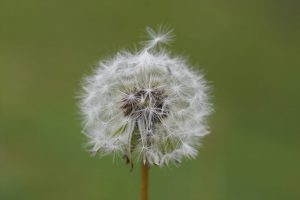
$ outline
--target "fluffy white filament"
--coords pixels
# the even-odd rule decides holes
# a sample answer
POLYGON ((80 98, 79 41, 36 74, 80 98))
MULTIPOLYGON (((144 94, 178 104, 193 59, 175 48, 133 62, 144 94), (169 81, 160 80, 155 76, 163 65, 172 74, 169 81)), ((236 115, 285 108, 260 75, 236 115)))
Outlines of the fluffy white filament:
POLYGON ((208 100, 206 83, 201 74, 191 70, 185 60, 180 57, 172 57, 167 51, 160 48, 154 48, 159 44, 171 41, 170 31, 156 33, 153 29, 147 28, 150 39, 139 51, 132 53, 126 51, 117 53, 112 59, 101 61, 91 76, 85 78, 80 104, 84 120, 83 132, 87 135, 91 153, 105 154, 116 153, 124 157, 128 162, 132 162, 132 155, 136 154, 138 159, 151 165, 155 164, 161 166, 171 163, 180 163, 183 157, 194 158, 197 153, 197 149, 200 144, 200 139, 209 133, 204 119, 210 114, 212 109, 208 100))

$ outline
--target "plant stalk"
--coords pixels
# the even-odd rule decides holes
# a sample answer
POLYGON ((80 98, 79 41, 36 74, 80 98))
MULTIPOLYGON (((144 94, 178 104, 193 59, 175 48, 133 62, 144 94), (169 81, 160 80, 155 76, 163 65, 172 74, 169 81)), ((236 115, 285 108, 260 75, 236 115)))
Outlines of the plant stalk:
POLYGON ((149 167, 147 163, 144 163, 142 160, 141 165, 141 200, 148 200, 148 181, 149 167))

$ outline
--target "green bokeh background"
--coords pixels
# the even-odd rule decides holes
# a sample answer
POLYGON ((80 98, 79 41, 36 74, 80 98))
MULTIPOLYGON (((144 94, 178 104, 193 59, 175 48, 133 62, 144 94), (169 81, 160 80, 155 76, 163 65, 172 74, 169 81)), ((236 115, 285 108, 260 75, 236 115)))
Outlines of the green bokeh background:
POLYGON ((170 24, 175 30, 176 40, 170 48, 174 52, 188 56, 189 60, 204 71, 207 79, 213 87, 213 99, 216 111, 210 119, 212 134, 207 136, 196 160, 184 162, 180 167, 152 168, 150 176, 150 199, 161 200, 169 199, 176 200, 300 200, 300 130, 299 125, 300 103, 300 47, 300 0, 261 0, 245 1, 229 0, 225 1, 167 0, 118 0, 0 0, 0 200, 64 200, 68 199, 109 200, 117 199, 130 200, 139 198, 139 169, 137 165, 132 173, 119 159, 91 157, 83 148, 85 138, 80 132, 80 121, 75 96, 80 89, 80 80, 84 74, 89 74, 94 64, 99 60, 115 53, 121 48, 132 47, 143 38, 145 26, 155 27, 160 24, 170 24))

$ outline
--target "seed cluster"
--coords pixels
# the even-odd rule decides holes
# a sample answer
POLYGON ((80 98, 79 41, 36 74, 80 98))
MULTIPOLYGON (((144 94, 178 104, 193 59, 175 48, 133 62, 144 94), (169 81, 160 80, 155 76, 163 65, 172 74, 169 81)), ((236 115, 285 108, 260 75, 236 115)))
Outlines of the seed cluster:
POLYGON ((100 61, 92 75, 85 78, 82 86, 83 90, 81 95, 80 106, 83 116, 83 133, 87 136, 89 149, 94 154, 99 153, 103 155, 111 154, 124 156, 125 161, 132 166, 135 155, 138 161, 152 165, 164 166, 170 164, 176 164, 186 158, 195 158, 198 148, 201 144, 201 139, 209 133, 205 118, 213 111, 207 94, 209 90, 202 74, 191 69, 186 60, 180 56, 173 55, 160 45, 168 43, 172 37, 169 30, 161 30, 157 32, 147 27, 149 39, 141 48, 131 52, 125 50, 118 53, 110 59, 100 61))
POLYGON ((154 123, 158 122, 163 118, 167 117, 169 112, 169 107, 166 103, 165 100, 167 96, 164 90, 162 89, 136 89, 136 88, 125 97, 122 100, 123 105, 122 106, 123 112, 125 116, 129 116, 135 119, 143 118, 149 120, 149 121, 154 123))

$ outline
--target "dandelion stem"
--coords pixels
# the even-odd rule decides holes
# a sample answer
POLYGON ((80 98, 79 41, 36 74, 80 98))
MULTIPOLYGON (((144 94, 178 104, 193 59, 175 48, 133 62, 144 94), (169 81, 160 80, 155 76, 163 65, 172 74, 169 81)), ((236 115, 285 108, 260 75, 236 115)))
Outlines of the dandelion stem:
POLYGON ((149 167, 147 163, 144 163, 142 160, 141 167, 141 200, 148 200, 148 179, 149 167))

